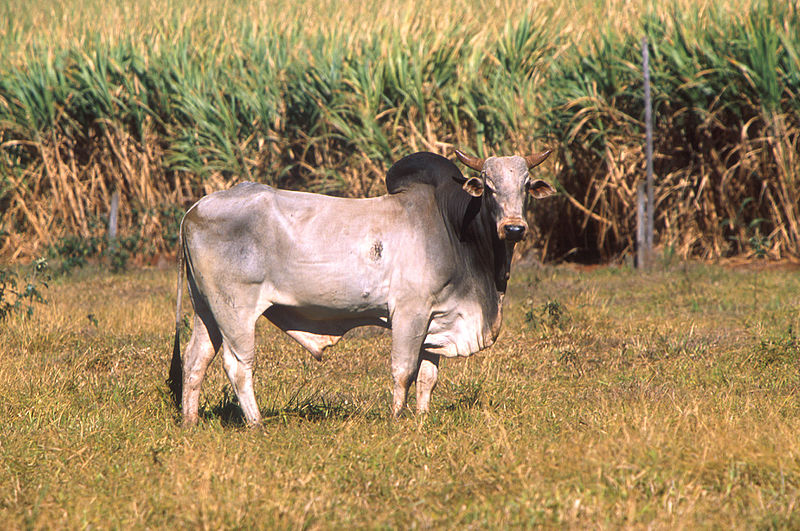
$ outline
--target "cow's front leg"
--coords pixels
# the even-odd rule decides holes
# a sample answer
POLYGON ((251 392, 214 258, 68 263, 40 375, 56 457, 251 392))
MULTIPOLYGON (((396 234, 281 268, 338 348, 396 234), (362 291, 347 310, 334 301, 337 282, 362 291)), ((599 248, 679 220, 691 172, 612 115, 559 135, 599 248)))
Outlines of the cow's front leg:
POLYGON ((409 387, 414 381, 419 367, 420 351, 427 332, 428 318, 417 315, 405 318, 396 315, 392 319, 392 354, 391 358, 393 383, 393 404, 392 411, 395 418, 399 417, 406 405, 409 387))
POLYGON ((431 395, 432 392, 436 386, 438 379, 438 367, 440 356, 424 351, 422 352, 416 380, 417 412, 423 414, 428 413, 431 395))

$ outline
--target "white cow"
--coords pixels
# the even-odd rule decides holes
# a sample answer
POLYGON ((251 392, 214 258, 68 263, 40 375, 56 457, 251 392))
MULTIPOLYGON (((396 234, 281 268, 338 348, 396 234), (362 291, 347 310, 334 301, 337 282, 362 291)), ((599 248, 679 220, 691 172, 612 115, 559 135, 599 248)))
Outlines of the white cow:
POLYGON ((211 360, 222 346, 224 366, 249 425, 259 424, 261 417, 253 392, 254 332, 256 320, 263 315, 320 359, 323 349, 336 343, 346 331, 361 325, 379 325, 392 329, 393 414, 398 416, 405 406, 409 387, 416 380, 417 410, 426 412, 437 380, 439 356, 469 356, 493 344, 501 327, 503 303, 514 245, 529 232, 524 213, 529 197, 543 198, 556 192, 546 181, 530 179, 529 170, 546 159, 550 151, 526 157, 493 157, 483 160, 456 151, 457 158, 480 174, 466 179, 452 161, 432 153, 415 153, 394 164, 386 176, 388 195, 366 199, 349 199, 282 190, 247 182, 202 198, 187 211, 181 225, 175 343, 169 382, 186 424, 197 423, 200 388, 211 360), (179 336, 184 263, 195 314, 193 332, 181 363, 179 336))

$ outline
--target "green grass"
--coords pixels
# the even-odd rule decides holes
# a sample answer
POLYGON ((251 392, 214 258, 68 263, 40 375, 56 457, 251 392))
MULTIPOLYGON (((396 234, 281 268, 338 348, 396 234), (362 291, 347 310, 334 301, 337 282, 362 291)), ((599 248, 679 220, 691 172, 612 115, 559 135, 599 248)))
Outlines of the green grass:
POLYGON ((800 407, 798 401, 800 338, 800 276, 796 270, 681 264, 644 274, 620 267, 589 269, 567 266, 514 270, 502 336, 493 348, 467 360, 444 360, 430 416, 390 420, 389 336, 369 330, 352 334, 318 362, 265 322, 259 326, 256 392, 265 420, 264 429, 246 429, 217 360, 205 385, 200 426, 182 429, 164 386, 170 355, 174 285, 173 271, 139 270, 113 276, 90 268, 53 282, 31 319, 12 314, 0 330, 0 426, 0 518, 10 528, 119 527, 485 528, 542 526, 694 528, 798 527, 797 502, 800 495, 800 407))

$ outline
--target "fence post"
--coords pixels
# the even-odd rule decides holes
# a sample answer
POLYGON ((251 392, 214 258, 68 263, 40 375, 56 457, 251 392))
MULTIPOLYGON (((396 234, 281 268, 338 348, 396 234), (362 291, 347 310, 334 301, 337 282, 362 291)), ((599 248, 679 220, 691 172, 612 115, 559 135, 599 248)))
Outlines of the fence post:
POLYGON ((639 268, 648 267, 652 263, 653 245, 654 221, 653 158, 653 134, 652 109, 649 64, 649 53, 647 37, 642 37, 642 56, 644 83, 644 96, 646 139, 646 201, 638 195, 645 195, 637 189, 637 215, 640 207, 640 203, 644 203, 644 215, 636 219, 641 219, 644 226, 640 229, 637 222, 637 255, 639 268), (639 230, 643 230, 643 241, 639 242, 639 230), (643 252, 639 252, 639 248, 643 248, 643 252))
POLYGON ((107 236, 109 243, 114 241, 117 235, 119 198, 119 191, 116 189, 112 195, 108 221, 108 229, 107 236))
POLYGON ((638 269, 646 268, 645 229, 646 221, 645 217, 646 207, 646 203, 645 182, 640 182, 637 187, 636 206, 636 260, 635 264, 638 269))

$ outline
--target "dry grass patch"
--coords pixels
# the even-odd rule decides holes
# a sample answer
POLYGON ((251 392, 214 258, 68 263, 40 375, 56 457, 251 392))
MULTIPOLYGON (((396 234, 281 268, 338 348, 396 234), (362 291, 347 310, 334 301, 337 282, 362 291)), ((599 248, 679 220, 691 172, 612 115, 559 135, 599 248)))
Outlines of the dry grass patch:
POLYGON ((263 429, 247 430, 217 361, 205 385, 200 426, 182 429, 164 386, 171 342, 174 273, 147 269, 114 276, 91 269, 52 282, 47 303, 30 318, 11 317, 0 331, 0 422, 5 427, 0 453, 0 516, 11 528, 100 527, 421 527, 425 528, 550 526, 691 528, 696 527, 796 527, 800 478, 798 382, 800 278, 793 270, 742 271, 692 263, 643 274, 619 266, 583 271, 568 267, 519 269, 512 280, 503 335, 490 351, 466 360, 445 360, 430 416, 389 419, 388 335, 370 330, 353 333, 318 363, 268 324, 258 326, 257 396, 266 419, 263 429))

